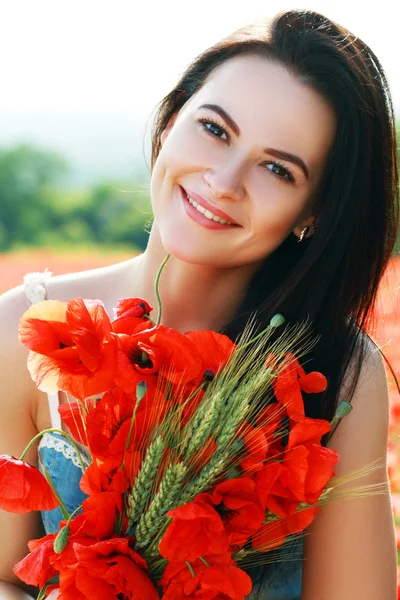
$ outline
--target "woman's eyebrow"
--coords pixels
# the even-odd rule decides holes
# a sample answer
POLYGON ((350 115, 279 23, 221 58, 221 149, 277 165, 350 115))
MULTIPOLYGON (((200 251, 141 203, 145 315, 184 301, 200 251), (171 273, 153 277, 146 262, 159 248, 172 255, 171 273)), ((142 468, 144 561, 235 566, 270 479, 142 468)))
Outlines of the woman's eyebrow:
MULTIPOLYGON (((302 170, 307 180, 309 180, 309 171, 303 160, 298 156, 288 152, 272 148, 265 148, 264 152, 292 163, 300 167, 302 170)), ((234 133, 238 136, 240 135, 240 129, 236 123, 224 109, 220 105, 206 103, 198 107, 198 110, 203 109, 208 109, 213 111, 220 115, 221 118, 227 123, 234 133)))

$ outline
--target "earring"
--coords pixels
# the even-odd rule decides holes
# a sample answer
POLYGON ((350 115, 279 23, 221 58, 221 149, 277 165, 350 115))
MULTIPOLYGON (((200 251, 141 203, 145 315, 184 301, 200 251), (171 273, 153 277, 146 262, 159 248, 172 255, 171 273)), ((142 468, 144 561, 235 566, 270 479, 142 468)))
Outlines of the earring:
MULTIPOLYGON (((297 241, 298 243, 303 241, 303 240, 307 234, 310 230, 310 226, 306 226, 301 232, 299 239, 297 241)), ((317 225, 313 224, 312 223, 311 227, 314 233, 317 228, 317 225)))
POLYGON ((305 237, 309 231, 311 227, 307 226, 306 227, 305 226, 301 232, 299 239, 297 241, 298 243, 302 242, 305 237))

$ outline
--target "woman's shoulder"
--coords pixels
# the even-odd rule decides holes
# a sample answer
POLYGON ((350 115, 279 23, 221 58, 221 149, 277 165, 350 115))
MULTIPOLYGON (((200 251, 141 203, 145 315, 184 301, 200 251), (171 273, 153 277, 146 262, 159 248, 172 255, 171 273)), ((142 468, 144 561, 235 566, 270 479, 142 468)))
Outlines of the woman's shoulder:
POLYGON ((339 400, 351 400, 352 410, 341 422, 330 438, 328 445, 338 450, 342 458, 342 464, 348 459, 347 469, 351 467, 350 463, 354 463, 369 459, 374 461, 379 455, 382 459, 386 453, 389 429, 389 416, 390 412, 388 379, 384 356, 378 344, 368 333, 361 331, 359 337, 357 349, 353 354, 344 379, 339 400))
POLYGON ((27 401, 35 413, 34 407, 42 393, 37 390, 30 378, 27 366, 28 351, 19 341, 18 331, 21 318, 33 303, 46 299, 66 301, 74 297, 79 297, 102 300, 110 312, 123 291, 123 283, 133 269, 134 259, 112 265, 85 271, 63 275, 53 276, 48 272, 27 274, 19 286, 15 287, 0 295, 0 380, 3 397, 3 407, 8 398, 10 402, 19 404, 22 411, 26 408, 27 401))
POLYGON ((88 270, 54 276, 49 272, 27 273, 20 285, 13 288, 0 295, 0 321, 2 325, 2 333, 14 338, 21 317, 31 304, 47 298, 55 300, 66 301, 74 297, 93 298, 99 299, 105 302, 123 290, 123 285, 129 275, 133 270, 137 257, 115 264, 88 270), (43 288, 46 292, 42 295, 43 288))

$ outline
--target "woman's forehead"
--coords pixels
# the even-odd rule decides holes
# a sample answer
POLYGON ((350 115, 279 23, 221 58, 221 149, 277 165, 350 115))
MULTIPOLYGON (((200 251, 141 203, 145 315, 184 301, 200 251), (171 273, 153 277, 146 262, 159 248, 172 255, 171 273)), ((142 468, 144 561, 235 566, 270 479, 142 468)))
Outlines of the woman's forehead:
POLYGON ((309 164, 317 166, 328 152, 334 141, 336 130, 336 115, 330 104, 313 88, 302 83, 297 79, 281 64, 259 56, 248 55, 235 57, 226 61, 212 72, 204 85, 189 101, 186 108, 196 112, 205 104, 215 104, 222 107, 239 127, 241 136, 250 142, 284 150, 301 155, 309 164))

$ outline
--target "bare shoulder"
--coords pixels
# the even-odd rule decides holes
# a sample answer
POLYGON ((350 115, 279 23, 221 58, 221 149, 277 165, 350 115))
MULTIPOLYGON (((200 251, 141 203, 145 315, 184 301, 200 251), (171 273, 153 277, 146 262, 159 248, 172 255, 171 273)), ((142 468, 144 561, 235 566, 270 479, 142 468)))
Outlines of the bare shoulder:
POLYGON ((48 296, 53 299, 57 299, 62 301, 66 301, 74 297, 78 297, 100 299, 108 306, 121 297, 128 295, 131 291, 129 285, 133 278, 133 273, 140 255, 125 261, 108 266, 80 272, 51 277, 48 283, 48 296))
MULTIPOLYGON (((304 543, 303 600, 322 598, 326 600, 349 599, 377 600, 394 600, 396 596, 396 545, 386 459, 389 423, 389 397, 385 363, 379 349, 367 338, 364 356, 352 399, 353 410, 340 423, 327 445, 339 453, 339 461, 335 469, 336 476, 350 474, 350 480, 342 488, 352 489, 362 486, 369 486, 369 493, 357 498, 348 498, 322 506, 316 518, 309 528, 304 543), (355 479, 350 473, 361 468, 365 472, 362 477, 355 479), (374 462, 380 467, 373 471, 366 469, 374 462), (372 489, 379 493, 371 494, 372 489)), ((357 371, 356 359, 348 368, 349 379, 357 371)), ((348 378, 341 389, 345 400, 349 382, 348 378)))
MULTIPOLYGON (((353 408, 352 412, 343 419, 329 441, 327 446, 337 450, 341 457, 340 470, 347 470, 357 463, 364 462, 386 456, 389 427, 389 404, 388 381, 386 373, 385 361, 378 347, 368 335, 364 334, 365 350, 351 403, 353 408)), ((349 364, 348 373, 342 387, 342 399, 346 399, 346 395, 349 388, 351 379, 357 371, 357 359, 356 358, 349 364)))
MULTIPOLYGON (((38 403, 43 396, 36 388, 30 377, 27 367, 28 350, 20 343, 18 335, 19 322, 21 318, 30 305, 25 290, 25 286, 22 284, 0 295, 0 373, 1 407, 3 416, 7 407, 15 413, 22 412, 36 424, 38 403)), ((74 297, 92 298, 102 300, 110 313, 118 298, 128 295, 129 291, 126 287, 129 275, 134 269, 137 257, 132 259, 109 266, 81 272, 51 277, 46 281, 47 295, 51 299, 65 301, 74 297)))
MULTIPOLYGON (((128 274, 133 270, 137 257, 126 261, 108 266, 85 271, 55 276, 46 279, 47 294, 49 298, 65 301, 73 297, 98 298, 106 302, 113 299, 122 289, 128 274)), ((0 317, 1 329, 0 346, 3 350, 12 351, 19 347, 18 338, 18 325, 23 314, 29 308, 30 304, 25 292, 25 286, 22 284, 0 295, 0 317)))

